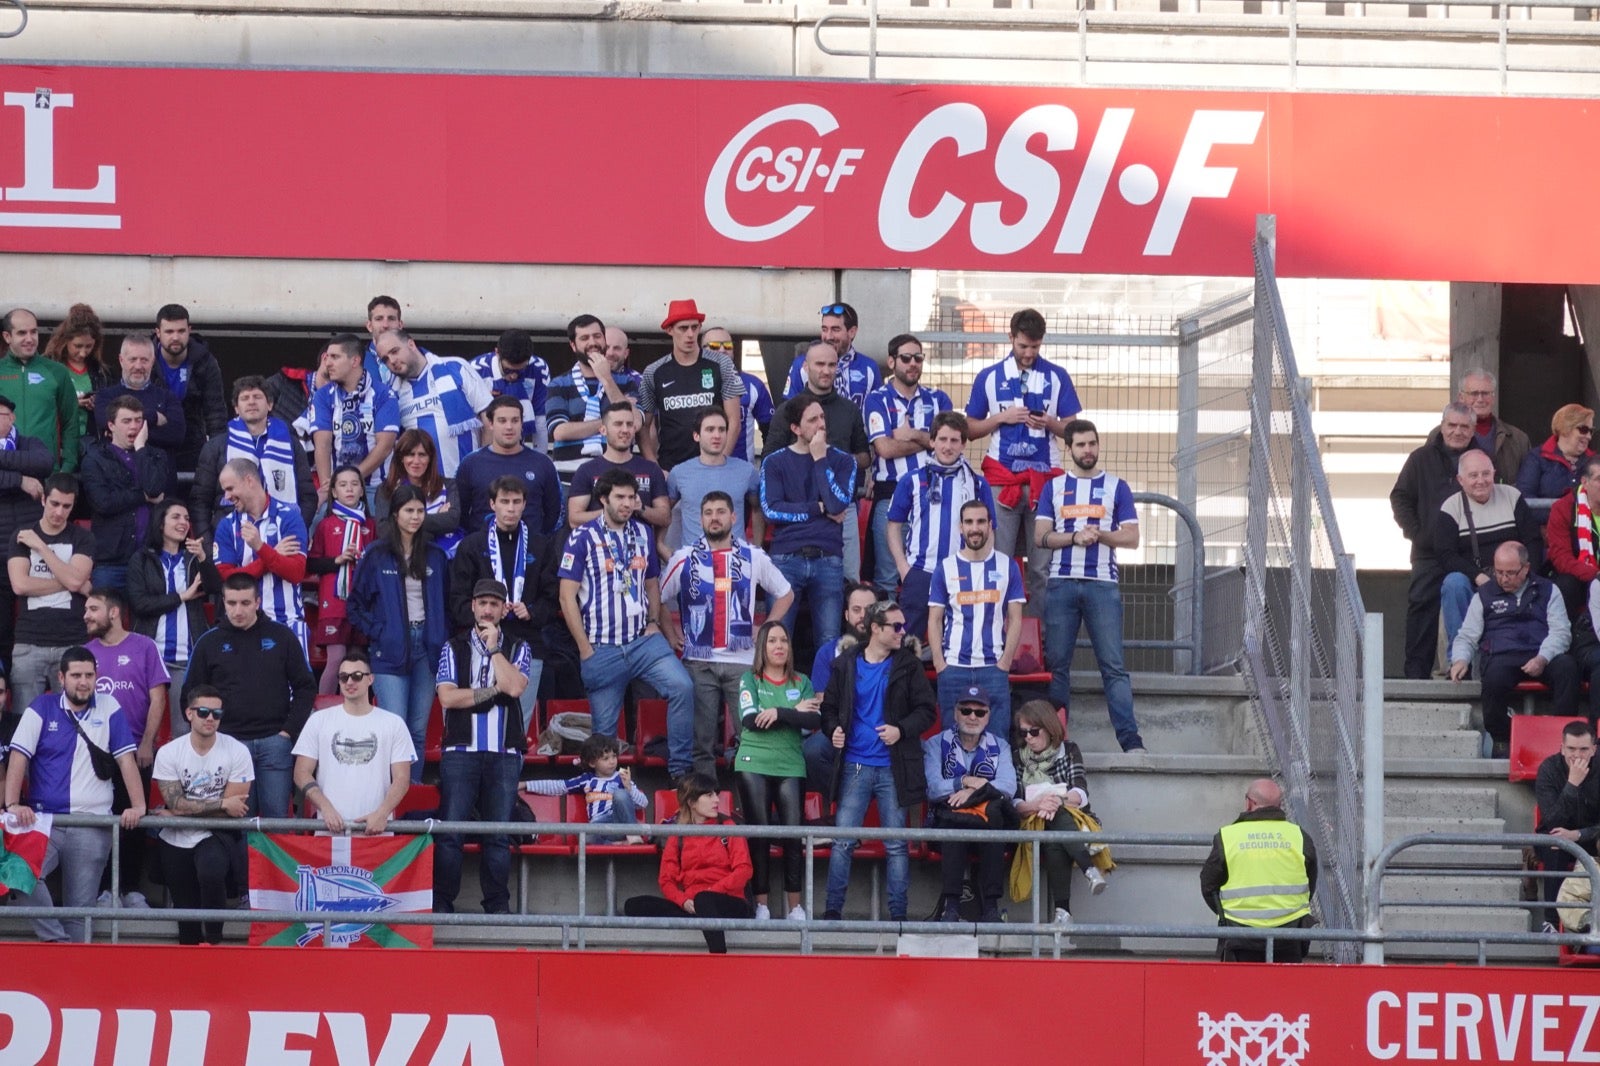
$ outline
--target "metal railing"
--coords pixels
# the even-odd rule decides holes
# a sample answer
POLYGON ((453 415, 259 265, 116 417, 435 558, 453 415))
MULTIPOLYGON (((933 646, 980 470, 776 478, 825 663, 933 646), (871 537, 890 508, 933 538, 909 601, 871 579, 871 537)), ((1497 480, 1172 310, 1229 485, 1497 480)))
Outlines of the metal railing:
MULTIPOLYGON (((615 835, 616 826, 585 823, 448 823, 429 820, 390 822, 389 830, 398 834, 451 833, 521 837, 554 835, 575 837, 579 893, 576 914, 383 913, 380 925, 559 930, 561 949, 584 948, 587 931, 612 929, 751 932, 794 937, 802 954, 815 952, 817 935, 959 934, 1028 937, 1031 957, 1060 957, 1071 937, 1127 937, 1193 940, 1265 941, 1269 962, 1275 941, 1309 941, 1336 944, 1352 954, 1360 945, 1377 946, 1377 962, 1386 943, 1475 944, 1483 966, 1488 944, 1600 948, 1600 864, 1572 843, 1544 836, 1420 834, 1392 843, 1379 858, 1371 886, 1367 927, 1258 928, 1172 923, 1053 923, 1042 912, 1039 844, 1061 835, 1047 831, 853 828, 794 826, 639 824, 632 831, 651 838, 714 836, 766 841, 801 838, 806 848, 804 899, 808 915, 816 914, 814 872, 817 848, 844 837, 866 841, 1032 843, 1033 894, 1028 904, 1031 920, 1002 923, 808 919, 804 921, 642 917, 588 913, 587 900, 588 835, 615 835), (1571 854, 1591 885, 1591 930, 1581 933, 1384 929, 1381 908, 1407 902, 1384 900, 1379 890, 1383 874, 1415 874, 1416 868, 1389 869, 1394 856, 1409 848, 1424 845, 1559 847, 1571 854)), ((15 919, 87 919, 92 939, 94 922, 107 923, 114 943, 124 922, 327 923, 331 912, 289 910, 127 909, 120 907, 118 833, 111 832, 112 906, 72 907, 7 906, 2 914, 15 919)), ((202 828, 214 830, 313 831, 323 827, 316 819, 249 819, 220 825, 218 819, 162 816, 145 820, 141 827, 202 828)), ((1102 832, 1072 835, 1075 842, 1161 847, 1210 846, 1211 835, 1102 832)), ((60 826, 116 827, 115 816, 57 815, 60 826)), ((1447 900, 1438 906, 1460 906, 1447 900)))

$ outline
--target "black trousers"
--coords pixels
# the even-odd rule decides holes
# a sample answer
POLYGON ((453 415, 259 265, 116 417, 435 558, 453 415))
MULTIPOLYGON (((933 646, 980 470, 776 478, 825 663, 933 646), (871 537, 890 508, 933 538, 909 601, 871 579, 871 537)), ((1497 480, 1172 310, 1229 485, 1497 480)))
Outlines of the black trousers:
POLYGON ((998 901, 1003 891, 1006 869, 1005 856, 1006 844, 998 843, 945 841, 940 854, 941 892, 945 898, 960 898, 970 859, 975 854, 978 867, 978 893, 983 904, 988 905, 998 901))
MULTIPOLYGON (((753 910, 745 898, 707 891, 694 896, 695 917, 710 918, 753 918, 753 910)), ((662 897, 656 896, 639 896, 629 898, 624 905, 624 915, 638 917, 689 917, 688 911, 662 897)), ((703 934, 710 953, 726 953, 726 941, 724 932, 707 929, 703 934)))
POLYGON ((1485 728, 1496 741, 1509 741, 1509 709, 1516 685, 1526 680, 1540 680, 1551 686, 1553 701, 1553 713, 1560 715, 1576 714, 1579 676, 1578 665, 1569 654, 1562 653, 1549 662, 1539 678, 1531 678, 1521 668, 1533 655, 1526 652, 1503 652, 1489 655, 1483 663, 1481 677, 1483 715, 1485 728))
MULTIPOLYGON (((214 833, 192 848, 180 848, 160 840, 160 853, 169 895, 175 908, 223 909, 226 904, 226 891, 231 862, 231 848, 222 835, 214 833)), ((223 926, 221 922, 178 922, 179 943, 183 945, 217 944, 222 942, 223 926)))
MULTIPOLYGON (((1218 951, 1219 960, 1223 962, 1266 962, 1266 940, 1234 940, 1219 940, 1218 951)), ((1272 962, 1299 963, 1303 961, 1311 943, 1303 940, 1274 940, 1272 962)), ((1309 916, 1287 924, 1285 928, 1307 928, 1313 923, 1309 916)), ((1223 920, 1220 925, 1237 927, 1234 923, 1223 920)))
MULTIPOLYGON (((736 772, 735 781, 745 822, 752 825, 801 825, 803 818, 801 779, 742 772, 736 772)), ((803 843, 798 839, 783 839, 781 843, 785 891, 797 893, 803 891, 804 877, 803 843)), ((751 889, 756 896, 768 895, 770 882, 771 846, 767 841, 752 839, 750 851, 753 871, 751 889)))
POLYGON ((1412 574, 1408 592, 1408 604, 1405 625, 1405 677, 1412 679, 1430 679, 1436 661, 1441 587, 1446 572, 1433 557, 1412 559, 1412 574))

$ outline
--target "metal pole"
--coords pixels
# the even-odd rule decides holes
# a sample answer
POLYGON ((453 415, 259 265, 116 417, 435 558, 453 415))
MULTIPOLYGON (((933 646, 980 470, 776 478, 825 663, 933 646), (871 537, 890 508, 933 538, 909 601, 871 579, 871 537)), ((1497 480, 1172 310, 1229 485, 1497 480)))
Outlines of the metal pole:
POLYGON ((868 77, 869 81, 876 78, 878 20, 878 0, 869 0, 868 23, 869 36, 868 77))
MULTIPOLYGON (((1289 585, 1290 619, 1289 661, 1287 665, 1290 682, 1289 710, 1295 747, 1307 770, 1303 779, 1291 782, 1302 797, 1308 797, 1311 783, 1310 765, 1312 749, 1312 613, 1315 600, 1311 520, 1315 502, 1306 452, 1299 444, 1301 439, 1312 437, 1312 426, 1299 424, 1299 415, 1309 405, 1292 405, 1290 409, 1294 419, 1289 440, 1291 456, 1289 585)), ((1303 388, 1303 383, 1292 379, 1285 381, 1290 389, 1303 388)), ((1326 703, 1324 694, 1319 693, 1319 703, 1326 703)))
MULTIPOLYGON (((1198 492, 1196 449, 1198 436, 1199 382, 1198 319, 1188 318, 1179 321, 1178 377, 1177 382, 1176 497, 1191 514, 1196 512, 1198 492)), ((1199 673, 1202 656, 1182 649, 1181 645, 1188 640, 1199 644, 1201 635, 1193 626, 1192 603, 1204 590, 1187 577, 1194 571, 1195 553, 1201 549, 1192 536, 1180 535, 1176 539, 1174 575, 1174 639, 1181 647, 1174 652, 1173 672, 1179 674, 1199 673)))
MULTIPOLYGON (((1365 617, 1362 649, 1363 727, 1363 796, 1363 867, 1367 880, 1365 898, 1367 902, 1366 931, 1381 938, 1382 928, 1382 908, 1374 904, 1379 897, 1375 878, 1379 876, 1376 863, 1384 845, 1383 634, 1383 615, 1369 612, 1365 617)), ((1381 939, 1367 941, 1363 949, 1363 962, 1380 966, 1384 961, 1384 948, 1381 939)))
POLYGON ((1266 583, 1265 568, 1270 484, 1271 391, 1273 376, 1273 336, 1270 315, 1271 294, 1262 259, 1271 260, 1275 246, 1275 216, 1257 215, 1255 250, 1258 261, 1256 265, 1252 344, 1252 378, 1250 396, 1250 461, 1247 488, 1246 541, 1244 547, 1247 571, 1247 586, 1253 596, 1247 614, 1247 626, 1258 626, 1265 615, 1266 583))

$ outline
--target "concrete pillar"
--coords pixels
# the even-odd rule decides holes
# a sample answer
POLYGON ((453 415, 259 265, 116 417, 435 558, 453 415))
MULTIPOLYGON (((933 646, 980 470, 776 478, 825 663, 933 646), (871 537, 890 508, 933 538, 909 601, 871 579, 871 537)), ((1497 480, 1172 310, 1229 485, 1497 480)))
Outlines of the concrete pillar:
POLYGON ((858 351, 875 359, 881 366, 886 362, 887 344, 890 338, 911 330, 911 272, 907 270, 844 270, 839 273, 839 298, 856 308, 861 323, 854 345, 858 351))
POLYGON ((1581 402, 1591 407, 1596 406, 1597 383, 1600 383, 1600 285, 1573 285, 1568 288, 1568 298, 1579 336, 1584 342, 1584 363, 1583 386, 1585 397, 1581 402))
MULTIPOLYGON (((1450 319, 1451 395, 1455 396, 1461 375, 1468 369, 1481 368, 1499 374, 1502 288, 1499 283, 1456 283, 1450 285, 1450 319)), ((1506 388, 1501 386, 1501 403, 1505 402, 1506 388)))

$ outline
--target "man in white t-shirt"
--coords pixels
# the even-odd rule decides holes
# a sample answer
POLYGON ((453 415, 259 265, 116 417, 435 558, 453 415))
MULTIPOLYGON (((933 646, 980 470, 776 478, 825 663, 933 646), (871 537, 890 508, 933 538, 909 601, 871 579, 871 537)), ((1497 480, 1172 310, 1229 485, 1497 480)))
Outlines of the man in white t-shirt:
MULTIPOLYGON (((240 741, 219 732, 224 706, 219 690, 204 684, 192 686, 184 713, 191 731, 162 746, 155 755, 153 775, 168 814, 188 817, 243 818, 246 813, 254 770, 250 752, 240 741)), ((196 908, 219 910, 226 906, 227 880, 237 833, 218 834, 206 829, 165 828, 160 831, 161 863, 173 907, 181 909, 196 908)), ((221 943, 223 924, 219 922, 178 922, 179 944, 221 943)))
POLYGON ((390 815, 409 789, 411 764, 417 758, 407 725, 398 715, 374 706, 370 700, 372 671, 366 651, 351 647, 342 658, 337 675, 343 703, 312 714, 292 750, 295 756, 294 783, 303 806, 314 803, 329 831, 343 832, 347 820, 363 822, 368 835, 385 832, 390 815))

